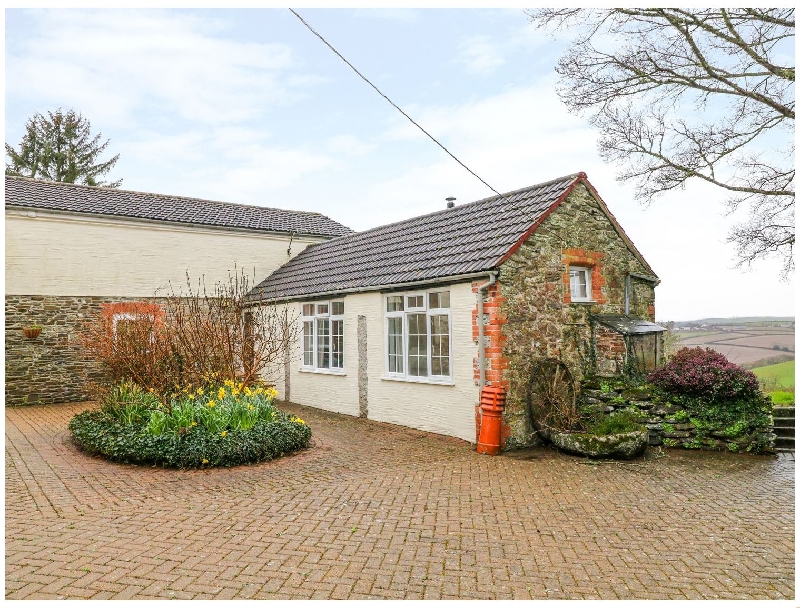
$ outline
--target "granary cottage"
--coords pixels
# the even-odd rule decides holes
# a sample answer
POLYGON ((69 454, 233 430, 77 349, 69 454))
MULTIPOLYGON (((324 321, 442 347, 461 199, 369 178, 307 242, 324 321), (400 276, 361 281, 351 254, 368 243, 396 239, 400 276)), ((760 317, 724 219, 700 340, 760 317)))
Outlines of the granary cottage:
POLYGON ((278 387, 283 398, 305 405, 403 425, 475 441, 475 410, 484 382, 508 391, 502 440, 506 448, 526 444, 533 439, 526 403, 529 382, 553 371, 540 362, 554 361, 576 381, 590 373, 613 374, 627 366, 652 367, 661 357, 660 328, 653 323, 656 276, 582 173, 355 234, 324 215, 196 199, 6 177, 6 404, 50 403, 85 399, 82 372, 86 367, 76 340, 81 321, 100 311, 118 321, 156 313, 152 297, 156 290, 204 275, 207 286, 224 279, 235 266, 264 279, 249 293, 254 305, 290 307, 302 336, 280 369, 278 387), (32 322, 45 326, 39 338, 27 339, 20 330, 32 322))
POLYGON ((577 380, 591 373, 614 374, 633 364, 648 369, 661 360, 660 327, 654 324, 654 289, 659 280, 582 172, 505 194, 309 246, 258 284, 249 294, 255 303, 288 306, 301 324, 302 338, 287 360, 279 390, 285 399, 309 406, 422 429, 475 441, 479 388, 486 382, 504 388, 508 394, 502 437, 504 447, 527 445, 534 437, 526 407, 527 388, 533 373, 552 373, 553 368, 537 364, 550 359, 577 380))

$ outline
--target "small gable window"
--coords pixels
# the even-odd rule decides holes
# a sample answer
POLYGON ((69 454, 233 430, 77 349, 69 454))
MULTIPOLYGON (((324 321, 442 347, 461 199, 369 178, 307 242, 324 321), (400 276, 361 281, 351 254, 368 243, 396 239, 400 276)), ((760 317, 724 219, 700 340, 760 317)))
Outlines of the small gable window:
POLYGON ((302 304, 302 344, 303 348, 302 359, 302 369, 309 371, 343 371, 343 344, 344 302, 340 301, 302 304))
POLYGON ((449 380, 451 376, 450 359, 450 291, 437 290, 428 292, 385 296, 386 370, 389 377, 401 379, 441 381, 449 380))
POLYGON ((569 266, 570 292, 570 297, 572 302, 587 302, 592 301, 591 268, 587 267, 573 266, 569 266))

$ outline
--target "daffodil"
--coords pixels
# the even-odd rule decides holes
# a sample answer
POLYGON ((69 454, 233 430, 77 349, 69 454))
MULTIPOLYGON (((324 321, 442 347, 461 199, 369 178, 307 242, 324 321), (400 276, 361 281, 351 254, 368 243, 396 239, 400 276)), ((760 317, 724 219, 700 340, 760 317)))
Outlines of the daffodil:
POLYGON ((217 395, 219 400, 223 400, 225 397, 225 391, 224 387, 220 387, 220 388, 217 395))
POLYGON ((211 408, 215 407, 216 403, 215 401, 211 400, 207 402, 207 406, 210 408, 211 408))
POLYGON ((202 464, 206 464, 210 461, 209 460, 204 458, 202 461, 202 464))
POLYGON ((200 395, 204 395, 204 389, 201 387, 197 389, 197 394, 200 395))
POLYGON ((198 425, 199 424, 195 421, 192 421, 191 426, 193 427, 198 425))
POLYGON ((222 431, 221 434, 222 437, 225 437, 227 435, 227 431, 222 431))
POLYGON ((253 395, 252 391, 247 387, 245 387, 244 390, 244 394, 249 397, 253 395))
POLYGON ((250 405, 249 408, 249 410, 252 410, 250 411, 254 410, 254 406, 252 405, 250 405))

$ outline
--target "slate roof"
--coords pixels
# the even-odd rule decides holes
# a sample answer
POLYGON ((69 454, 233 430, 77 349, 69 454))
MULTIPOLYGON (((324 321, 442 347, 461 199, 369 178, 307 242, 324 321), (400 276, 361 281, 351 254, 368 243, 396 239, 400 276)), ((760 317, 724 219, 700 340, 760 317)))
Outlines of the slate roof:
POLYGON ((404 283, 432 281, 495 269, 546 213, 566 196, 576 183, 585 178, 585 174, 575 174, 512 192, 339 238, 310 246, 253 288, 249 296, 254 299, 277 300, 290 299, 300 296, 373 288, 404 283))
POLYGON ((624 335, 658 333, 668 330, 661 326, 646 320, 637 319, 623 315, 593 315, 593 319, 605 326, 610 328, 624 335))
POLYGON ((189 224, 249 229, 262 231, 334 237, 352 233, 352 230, 319 213, 295 211, 249 205, 244 205, 201 199, 54 182, 11 176, 5 176, 5 207, 17 207, 171 222, 189 224))

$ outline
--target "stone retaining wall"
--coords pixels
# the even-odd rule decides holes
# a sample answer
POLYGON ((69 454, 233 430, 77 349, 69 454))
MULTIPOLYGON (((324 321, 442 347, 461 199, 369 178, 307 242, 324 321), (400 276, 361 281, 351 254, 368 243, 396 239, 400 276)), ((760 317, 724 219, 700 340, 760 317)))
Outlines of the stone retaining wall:
POLYGON ((116 298, 92 296, 86 297, 31 295, 5 295, 5 402, 7 406, 43 404, 83 401, 90 397, 86 391, 86 383, 97 376, 97 367, 85 358, 78 342, 78 333, 83 323, 100 313, 102 304, 121 299, 116 298), (35 339, 25 339, 22 330, 23 326, 37 324, 43 327, 41 334, 35 339))
POLYGON ((700 433, 685 415, 680 414, 684 408, 679 405, 671 403, 661 403, 651 400, 652 395, 648 390, 632 389, 614 389, 602 390, 594 388, 583 388, 579 398, 579 403, 586 406, 592 406, 607 414, 633 406, 645 413, 648 417, 646 423, 649 435, 649 446, 681 447, 691 449, 726 450, 736 452, 743 452, 758 444, 766 444, 765 452, 774 452, 775 435, 772 426, 758 429, 754 434, 735 436, 729 436, 723 433, 721 429, 713 429, 700 433))

